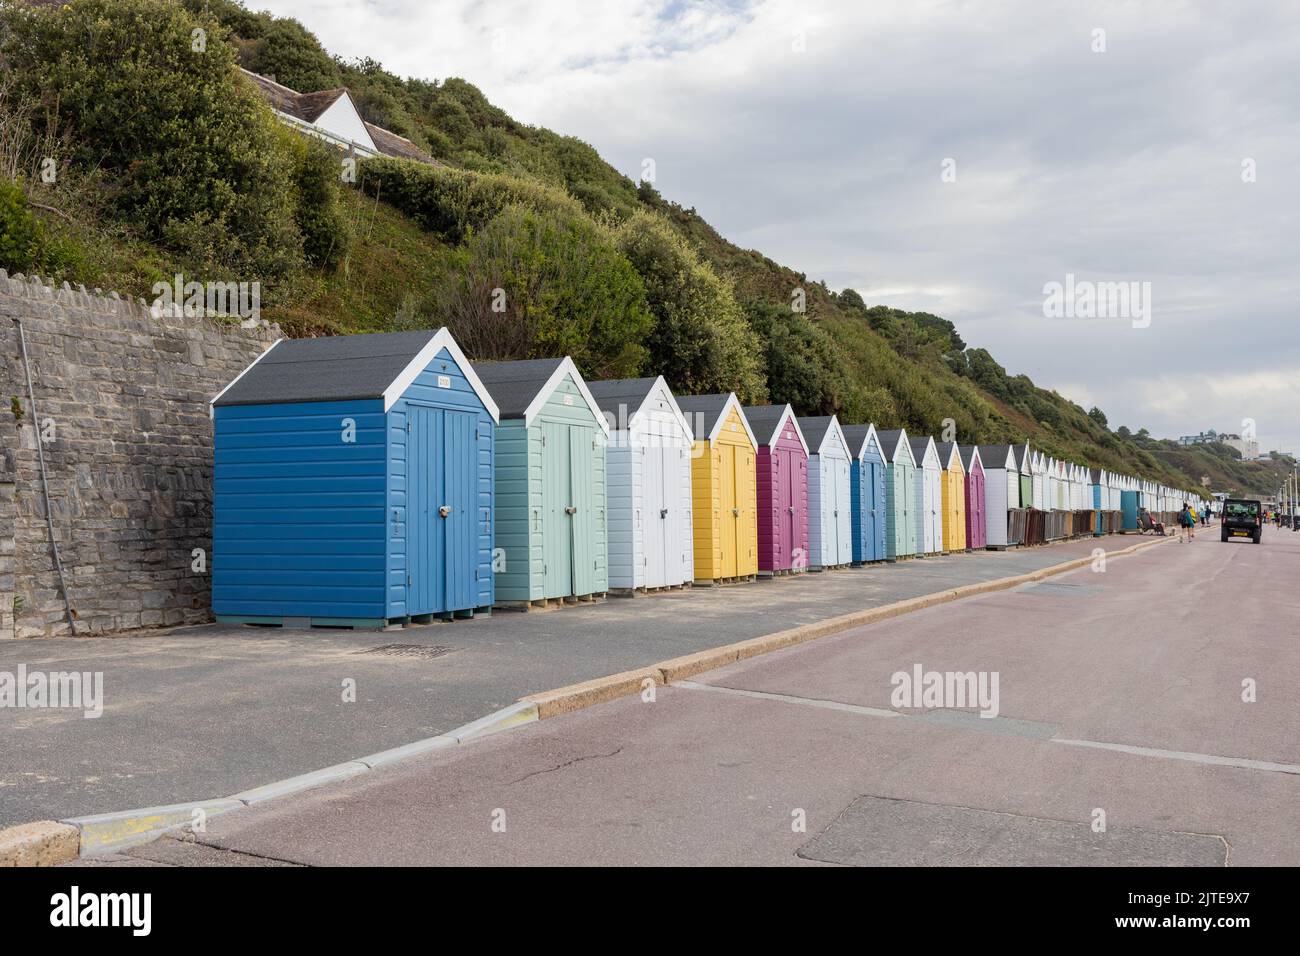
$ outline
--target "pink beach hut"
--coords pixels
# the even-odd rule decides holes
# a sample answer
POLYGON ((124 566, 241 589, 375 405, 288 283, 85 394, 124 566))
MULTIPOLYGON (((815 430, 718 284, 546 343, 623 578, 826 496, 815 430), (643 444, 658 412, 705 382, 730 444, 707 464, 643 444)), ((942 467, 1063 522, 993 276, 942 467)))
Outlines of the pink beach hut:
POLYGON ((808 449, 791 405, 750 406, 743 410, 754 434, 757 446, 758 566, 760 575, 769 576, 807 569, 809 548, 808 503, 808 449))
POLYGON ((985 491, 986 478, 978 447, 974 445, 960 445, 959 452, 965 472, 966 536, 966 545, 968 549, 983 549, 987 547, 987 521, 985 491))

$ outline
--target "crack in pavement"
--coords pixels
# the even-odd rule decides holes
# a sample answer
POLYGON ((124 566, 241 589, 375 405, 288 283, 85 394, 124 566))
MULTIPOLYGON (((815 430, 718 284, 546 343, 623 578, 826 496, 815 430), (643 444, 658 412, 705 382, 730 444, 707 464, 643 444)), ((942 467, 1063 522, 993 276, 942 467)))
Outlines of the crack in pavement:
POLYGON ((615 757, 625 748, 621 745, 610 753, 602 753, 579 756, 556 766, 531 772, 521 777, 511 781, 506 785, 514 785, 536 776, 551 773, 562 770, 579 763, 594 759, 615 757))

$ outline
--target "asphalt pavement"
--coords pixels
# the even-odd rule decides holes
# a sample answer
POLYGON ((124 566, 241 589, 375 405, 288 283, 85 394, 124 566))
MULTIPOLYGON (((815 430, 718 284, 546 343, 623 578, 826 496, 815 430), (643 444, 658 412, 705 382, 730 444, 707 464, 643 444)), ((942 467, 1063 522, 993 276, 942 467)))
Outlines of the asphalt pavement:
POLYGON ((744 585, 663 593, 534 613, 499 611, 489 617, 386 631, 298 630, 216 625, 104 638, 0 642, 0 670, 102 672, 105 701, 103 716, 87 720, 80 711, 0 709, 0 826, 217 798, 443 733, 535 693, 852 611, 962 585, 1030 571, 1090 553, 1093 548, 1124 549, 1140 539, 1130 534, 1003 552, 984 551, 774 579, 744 585), (346 680, 355 685, 355 700, 345 700, 346 680))
MULTIPOLYGON (((1297 865, 1300 859, 1300 722, 1295 701, 1300 655, 1294 624, 1299 606, 1300 536, 1268 530, 1259 546, 1202 533, 1191 545, 1174 542, 1035 584, 949 603, 742 662, 660 690, 651 703, 635 695, 300 794, 212 818, 204 834, 169 838, 99 862, 243 865, 659 864, 878 865, 898 864, 1297 865), (972 672, 998 684, 995 717, 981 717, 974 706, 900 706, 898 677, 921 672, 972 672)), ((950 562, 972 568, 984 559, 960 556, 950 562)), ((703 596, 724 604, 740 591, 703 596)))

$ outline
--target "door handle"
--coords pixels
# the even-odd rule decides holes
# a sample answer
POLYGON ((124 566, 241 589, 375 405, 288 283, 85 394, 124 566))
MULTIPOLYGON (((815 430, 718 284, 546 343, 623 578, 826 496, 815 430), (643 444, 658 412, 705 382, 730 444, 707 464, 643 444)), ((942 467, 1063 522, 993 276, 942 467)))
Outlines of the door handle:
POLYGON ((732 511, 733 516, 739 517, 740 513, 740 509, 738 508, 733 508, 732 511))
POLYGON ((789 506, 787 510, 789 514, 794 515, 795 513, 795 509, 793 506, 789 506))
POLYGON ((577 510, 575 506, 570 505, 564 509, 566 514, 570 515, 574 515, 577 510))
POLYGON ((667 508, 662 508, 660 511, 661 520, 667 518, 669 512, 667 508))
POLYGON ((451 506, 447 505, 441 505, 438 510, 440 517, 445 518, 450 514, 452 510, 451 506))

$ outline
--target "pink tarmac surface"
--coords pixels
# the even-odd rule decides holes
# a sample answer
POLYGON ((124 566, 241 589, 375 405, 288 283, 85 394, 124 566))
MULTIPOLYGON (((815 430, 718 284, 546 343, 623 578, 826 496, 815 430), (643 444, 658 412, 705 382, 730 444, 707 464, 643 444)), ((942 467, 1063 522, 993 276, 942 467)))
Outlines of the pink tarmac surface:
POLYGON ((1300 534, 1269 529, 1262 544, 1224 543, 1205 531, 1190 545, 1177 541, 1020 589, 955 602, 706 673, 692 685, 660 688, 653 703, 630 697, 209 821, 206 834, 160 841, 105 862, 219 864, 599 864, 604 865, 979 864, 1300 864, 1300 630, 1300 534), (1000 716, 984 720, 971 711, 896 711, 891 705, 892 673, 927 670, 997 672, 1000 716), (1254 681, 1256 701, 1242 701, 1245 681, 1254 681), (1106 832, 1094 830, 1099 810, 1105 812, 1106 832))

